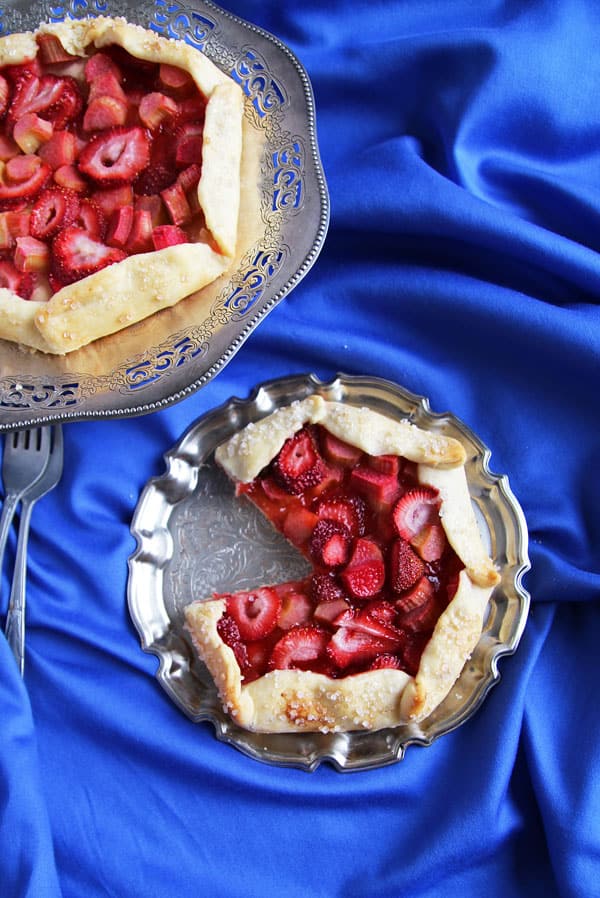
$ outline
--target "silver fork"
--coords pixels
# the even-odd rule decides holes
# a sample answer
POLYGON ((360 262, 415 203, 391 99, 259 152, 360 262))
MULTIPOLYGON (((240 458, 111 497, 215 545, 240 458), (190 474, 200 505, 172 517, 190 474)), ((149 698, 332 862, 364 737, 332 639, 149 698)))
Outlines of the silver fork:
POLYGON ((9 531, 18 504, 43 473, 46 467, 50 451, 50 432, 48 428, 43 427, 30 430, 16 431, 5 435, 2 471, 5 494, 0 522, 0 572, 1 570, 9 531))
POLYGON ((26 571, 27 565, 27 547, 31 515, 34 504, 56 486, 61 476, 63 468, 63 442, 61 425, 53 425, 52 436, 47 463, 43 472, 30 489, 23 494, 22 509, 19 526, 15 564, 5 628, 5 635, 14 655, 22 677, 24 672, 25 640, 26 571))

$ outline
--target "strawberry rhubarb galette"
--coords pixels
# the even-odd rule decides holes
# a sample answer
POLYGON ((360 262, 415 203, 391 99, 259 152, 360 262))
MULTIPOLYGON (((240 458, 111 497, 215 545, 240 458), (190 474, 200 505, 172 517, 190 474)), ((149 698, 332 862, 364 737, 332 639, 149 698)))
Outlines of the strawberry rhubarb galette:
POLYGON ((43 26, 35 33, 11 34, 0 39, 0 337, 47 353, 64 354, 169 307, 215 280, 230 267, 235 252, 238 223, 242 134, 242 96, 239 87, 204 55, 180 41, 168 40, 121 19, 99 18, 43 26))
POLYGON ((260 732, 289 732, 373 730, 426 718, 448 694, 481 635, 487 602, 500 578, 483 544, 471 503, 465 471, 465 452, 461 442, 366 408, 328 401, 316 395, 283 408, 241 430, 216 450, 215 459, 235 484, 237 494, 251 501, 310 562, 313 573, 298 581, 257 586, 253 589, 194 601, 185 608, 186 625, 197 652, 212 674, 225 708, 242 728, 260 732))

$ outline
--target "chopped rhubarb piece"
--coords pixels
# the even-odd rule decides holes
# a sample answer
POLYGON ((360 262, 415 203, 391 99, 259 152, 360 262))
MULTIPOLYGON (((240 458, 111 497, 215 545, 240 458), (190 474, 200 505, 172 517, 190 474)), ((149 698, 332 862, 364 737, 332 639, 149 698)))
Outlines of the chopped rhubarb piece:
POLYGON ((364 502, 360 497, 351 496, 334 496, 321 499, 316 506, 316 514, 318 518, 336 521, 345 525, 353 537, 362 536, 365 531, 366 510, 364 502))
POLYGON ((15 266, 19 271, 24 272, 45 271, 49 268, 50 254, 48 245, 32 236, 16 237, 16 248, 14 258, 15 266))
POLYGON ((396 609, 401 612, 407 612, 419 607, 434 597, 435 593, 435 588, 433 583, 423 574, 416 583, 395 602, 396 609))
POLYGON ((124 125, 127 121, 128 117, 129 107, 127 101, 106 95, 101 95, 92 100, 88 105, 85 112, 83 120, 83 129, 86 131, 98 131, 124 125))
POLYGON ((425 564, 406 540, 399 538, 391 543, 389 556, 390 574, 390 586, 395 592, 401 593, 410 588, 425 574, 425 564))
POLYGON ((188 198, 188 202, 190 202, 189 192, 196 187, 199 182, 201 175, 201 164, 193 164, 180 171, 177 177, 177 182, 182 188, 188 198))
POLYGON ((30 219, 30 231, 33 237, 43 240, 54 237, 62 229, 72 224, 76 218, 79 210, 79 200, 76 193, 59 188, 49 188, 42 191, 33 206, 30 219))
POLYGON ((107 232, 105 242, 109 245, 124 248, 130 235, 134 218, 134 207, 129 205, 114 210, 108 222, 107 232))
POLYGON ((398 476, 400 469, 400 460, 398 456, 394 455, 381 455, 379 456, 369 456, 367 463, 372 469, 384 474, 396 477, 398 476))
POLYGON ((146 131, 140 127, 124 127, 110 129, 93 137, 79 155, 78 165, 81 171, 99 184, 107 187, 115 185, 128 184, 147 166, 150 160, 150 139, 146 131))
POLYGON ((152 239, 155 250, 159 250, 171 246, 189 242, 190 239, 184 230, 175 225, 158 225, 152 229, 152 239))
POLYGON ((5 260, 0 260, 0 288, 11 290, 14 294, 19 294, 20 285, 23 277, 22 272, 18 271, 12 262, 5 260))
POLYGON ((310 554, 316 564, 328 568, 335 568, 345 565, 349 557, 352 540, 351 534, 347 527, 336 521, 322 519, 317 522, 310 539, 310 554))
POLYGON ((65 130, 54 131, 49 139, 39 150, 38 155, 54 170, 58 169, 63 166, 71 165, 75 160, 77 153, 77 139, 73 132, 65 130))
POLYGON ((411 543, 423 560, 427 562, 431 562, 438 561, 443 555, 447 545, 446 535, 441 523, 434 522, 425 525, 421 531, 412 539, 411 543))
POLYGON ((333 464, 346 468, 352 468, 357 465, 364 453, 361 450, 336 437, 326 430, 321 430, 321 442, 323 454, 327 460, 333 464))
POLYGON ((82 176, 77 168, 73 163, 66 165, 62 165, 54 171, 53 179, 57 186, 81 194, 87 192, 89 184, 82 176))
POLYGON ((415 633, 421 633, 431 631, 437 622, 439 615, 439 610, 434 596, 433 596, 416 608, 398 615, 399 625, 405 630, 415 633))
POLYGON ((377 513, 387 510, 398 497, 401 491, 400 485, 396 476, 377 471, 370 467, 361 464, 352 470, 350 481, 353 488, 362 496, 377 513))
POLYGON ((116 62, 107 54, 102 52, 97 52, 88 59, 85 65, 84 75, 89 84, 96 79, 102 74, 109 72, 115 77, 119 83, 122 79, 122 74, 120 69, 116 62))
POLYGON ((274 471, 280 483, 292 493, 298 493, 309 487, 313 487, 320 483, 325 475, 325 466, 313 436, 309 429, 304 428, 286 441, 280 451, 274 464, 274 471))
POLYGON ((154 249, 152 238, 153 228, 151 215, 149 211, 141 209, 134 209, 132 224, 126 247, 127 252, 132 254, 148 252, 154 249))
POLYGON ((185 192, 179 183, 176 182, 169 187, 161 191, 161 196, 173 225, 181 225, 190 221, 192 214, 185 192))
POLYGON ((119 77, 110 71, 105 71, 100 73, 90 82, 90 86, 88 100, 88 106, 100 97, 109 97, 127 105, 127 96, 121 84, 119 77))
POLYGON ((159 66, 159 81, 163 87, 176 94, 182 94, 187 93, 194 88, 194 81, 188 73, 179 67, 164 63, 159 66))
POLYGON ((177 165, 181 167, 199 162, 202 158, 203 142, 203 124, 194 122, 187 122, 178 129, 176 136, 176 143, 175 160, 177 165))
POLYGON ((72 61, 75 57, 67 52, 58 38, 52 34, 46 33, 37 35, 36 39, 39 50, 39 59, 45 65, 54 65, 72 61))
POLYGON ((277 626, 281 629, 288 630, 293 627, 305 624, 312 618, 313 606, 308 596, 303 592, 291 591, 281 595, 281 607, 277 621, 277 626))
POLYGON ((12 138, 5 135, 0 135, 0 161, 7 161, 11 158, 19 154, 19 148, 12 138))
POLYGON ((30 233, 30 213, 27 211, 9 211, 0 213, 0 250, 8 249, 14 246, 16 238, 26 236, 30 233))
POLYGON ((178 106, 175 100, 165 94, 158 92, 153 92, 144 96, 139 106, 138 112, 141 122, 152 131, 156 130, 165 122, 175 117, 178 112, 178 106))
POLYGON ((318 603, 314 610, 313 616, 316 623, 326 626, 334 626, 335 620, 339 618, 349 607, 348 601, 344 598, 340 598, 329 601, 323 601, 318 603))
MULTIPOLYGON (((160 196, 155 195, 153 196, 139 196, 135 197, 134 205, 136 210, 141 209, 148 211, 151 216, 153 228, 155 229, 160 226, 164 226, 170 229, 174 229, 172 233, 175 233, 175 230, 179 233, 180 229, 175 226, 166 224, 166 212, 160 196)), ((180 232, 185 234, 183 230, 180 232)))
POLYGON ((315 661, 324 655, 329 638, 328 634, 317 626, 304 626, 294 628, 288 631, 274 646, 269 663, 269 668, 282 670, 289 669, 312 669, 315 661))
POLYGON ((190 122, 188 121, 202 122, 204 118, 206 103, 200 96, 195 96, 183 100, 178 103, 178 107, 177 118, 180 123, 190 122))
POLYGON ((53 291, 48 280, 47 272, 30 272, 30 286, 28 290, 28 294, 27 299, 38 302, 46 302, 51 298, 53 291))
POLYGON ((395 529, 399 536, 406 540, 411 541, 421 530, 427 524, 438 518, 439 499, 438 491, 430 487, 418 487, 404 494, 398 501, 393 510, 393 521, 395 529))
POLYGON ((394 646, 401 647, 401 636, 395 642, 387 638, 381 638, 359 629, 350 629, 346 627, 340 627, 333 635, 327 647, 327 652, 337 667, 343 669, 355 665, 359 665, 371 661, 381 654, 387 654, 394 651, 394 646))
POLYGON ((270 587, 262 587, 257 590, 230 594, 225 597, 227 613, 233 618, 237 625, 242 639, 246 641, 252 641, 266 636, 275 628, 281 608, 281 600, 276 590, 270 587))
POLYGON ((81 229, 74 226, 70 226, 60 232, 53 242, 53 256, 54 274, 64 284, 72 283, 110 265, 123 260, 126 256, 125 252, 117 248, 110 247, 94 239, 87 233, 81 229))
POLYGON ((377 595, 383 588, 385 581, 385 567, 382 552, 378 545, 371 539, 364 537, 356 540, 352 555, 346 567, 340 574, 341 581, 351 595, 359 599, 366 599, 377 595))
POLYGON ((282 530, 285 537, 294 545, 299 548, 304 547, 311 537, 318 522, 317 516, 304 506, 299 503, 296 505, 291 505, 288 510, 283 521, 282 530))
POLYGON ((91 197, 106 217, 108 219, 114 210, 126 205, 132 205, 134 200, 133 190, 130 184, 123 184, 117 187, 94 191, 91 197))
POLYGON ((25 200, 32 200, 45 185, 51 174, 51 170, 49 166, 36 156, 27 154, 14 157, 7 161, 4 165, 0 179, 0 209, 6 209, 19 205, 25 200))

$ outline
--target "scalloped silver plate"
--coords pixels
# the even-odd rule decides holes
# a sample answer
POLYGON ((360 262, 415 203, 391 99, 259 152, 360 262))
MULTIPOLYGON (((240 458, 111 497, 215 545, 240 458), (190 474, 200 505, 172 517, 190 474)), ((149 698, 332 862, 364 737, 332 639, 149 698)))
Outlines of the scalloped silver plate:
POLYGON ((53 421, 132 416, 154 411, 180 400, 204 385, 223 368, 269 311, 290 292, 310 269, 322 248, 329 222, 329 201, 317 145, 313 94, 308 75, 294 54, 276 38, 205 0, 182 3, 163 0, 70 0, 66 4, 49 0, 19 1, 0 4, 0 35, 34 29, 43 21, 75 20, 99 14, 121 16, 167 38, 181 40, 203 52, 241 85, 245 99, 244 126, 258 158, 252 164, 260 187, 252 212, 256 224, 241 248, 239 267, 194 298, 63 358, 23 352, 5 342, 0 351, 0 432, 53 421))
POLYGON ((528 615, 529 597, 521 582, 529 567, 527 525, 506 477, 489 471, 490 452, 467 426, 450 413, 433 414, 427 400, 383 379, 340 375, 327 384, 310 375, 290 377, 260 385, 247 400, 234 398, 196 421, 165 456, 166 472, 148 483, 140 496, 130 529, 138 545, 129 560, 128 606, 144 650, 159 657, 157 679, 172 699, 194 722, 210 721, 218 737, 258 761, 313 770, 324 760, 343 771, 372 769, 401 760, 409 744, 427 745, 467 721, 480 706, 489 690, 499 679, 498 660, 516 650, 528 615), (235 498, 233 487, 213 462, 214 449, 237 430, 282 406, 315 393, 327 399, 375 409, 393 418, 409 420, 426 429, 459 438, 468 452, 467 475, 473 505, 491 554, 503 577, 491 598, 484 631, 474 653, 448 697, 429 718, 419 725, 406 725, 370 733, 265 735, 247 732, 236 725, 223 710, 210 677, 190 647, 183 626, 183 607, 194 599, 209 596, 212 592, 249 588, 259 583, 301 577, 307 565, 250 503, 235 498))

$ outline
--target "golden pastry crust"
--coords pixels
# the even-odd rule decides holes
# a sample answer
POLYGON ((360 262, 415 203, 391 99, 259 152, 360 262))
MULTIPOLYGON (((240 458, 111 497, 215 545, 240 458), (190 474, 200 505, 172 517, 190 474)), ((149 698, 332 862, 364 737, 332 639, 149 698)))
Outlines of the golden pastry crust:
POLYGON ((65 354, 124 328, 178 302, 215 280, 230 267, 235 252, 240 199, 243 97, 240 88, 200 52, 179 41, 169 40, 119 18, 98 17, 74 22, 42 25, 38 32, 8 35, 0 39, 0 66, 11 65, 31 59, 39 52, 35 34, 54 34, 68 52, 76 56, 86 56, 91 51, 112 44, 120 45, 136 58, 174 65, 188 72, 207 101, 203 138, 202 175, 198 187, 198 199, 210 236, 210 241, 184 244, 148 253, 133 255, 60 290, 47 302, 26 302, 7 289, 0 289, 0 337, 52 354, 65 354), (20 310, 18 303, 28 307, 20 310))
POLYGON ((319 396, 311 396, 244 428, 216 450, 216 459, 234 481, 250 482, 278 452, 285 440, 308 422, 321 424, 337 436, 371 454, 397 454, 418 462, 418 480, 439 490, 441 500, 440 517, 449 541, 465 567, 459 575, 456 593, 440 616, 421 657, 419 669, 414 677, 397 669, 373 670, 337 679, 303 670, 274 670, 245 685, 233 650, 222 641, 216 626, 226 608, 224 599, 196 600, 185 608, 185 621, 194 646, 213 677, 225 708, 240 726, 258 732, 328 732, 378 729, 426 719, 447 696, 481 636, 487 603, 500 577, 485 549, 471 503, 464 469, 465 449, 456 440, 432 434, 368 409, 327 402, 319 396))

